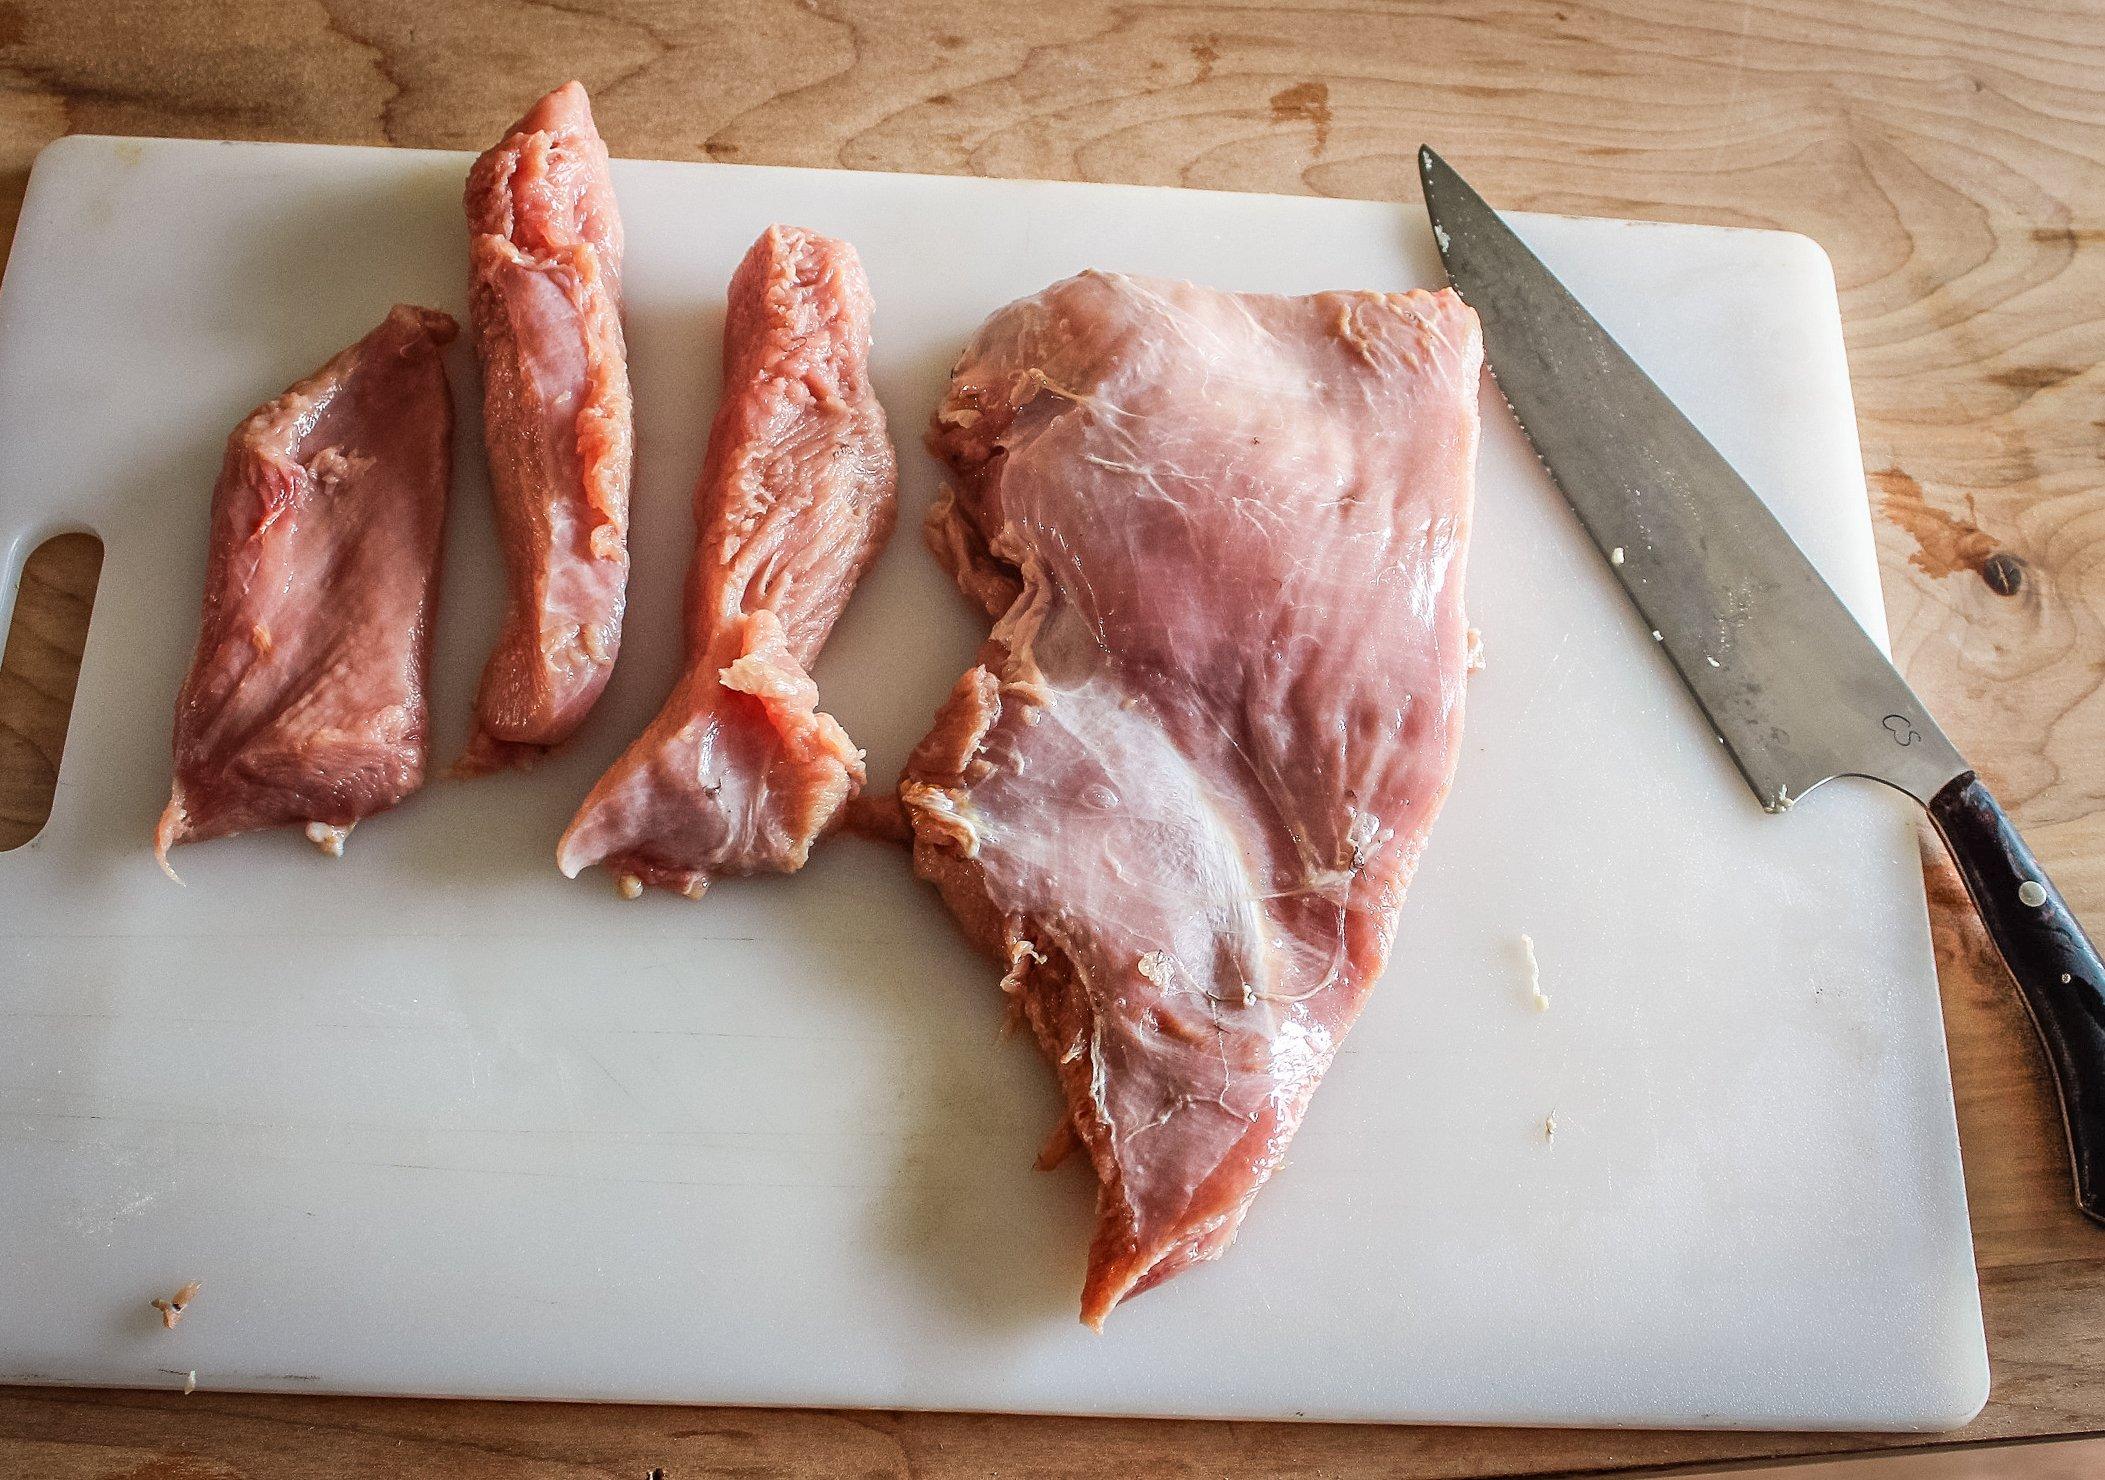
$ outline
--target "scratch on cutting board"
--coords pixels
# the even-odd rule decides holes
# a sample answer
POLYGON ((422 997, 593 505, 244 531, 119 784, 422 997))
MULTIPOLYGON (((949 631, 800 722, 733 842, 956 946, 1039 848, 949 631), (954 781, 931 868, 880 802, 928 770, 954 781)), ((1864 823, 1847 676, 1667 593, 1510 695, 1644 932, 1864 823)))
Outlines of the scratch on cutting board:
POLYGON ((576 1045, 578 1050, 605 1078, 628 1101, 641 1107, 643 1103, 636 1095, 584 1041, 580 1040, 576 1045))
POLYGON ((1568 674, 1562 675, 1558 673, 1565 648, 1568 644, 1571 634, 1568 628, 1560 639, 1523 706, 1518 718, 1524 722, 1539 701, 1545 698, 1554 698, 1561 689, 1568 674), (1557 679, 1554 687, 1549 681, 1554 675, 1557 679))

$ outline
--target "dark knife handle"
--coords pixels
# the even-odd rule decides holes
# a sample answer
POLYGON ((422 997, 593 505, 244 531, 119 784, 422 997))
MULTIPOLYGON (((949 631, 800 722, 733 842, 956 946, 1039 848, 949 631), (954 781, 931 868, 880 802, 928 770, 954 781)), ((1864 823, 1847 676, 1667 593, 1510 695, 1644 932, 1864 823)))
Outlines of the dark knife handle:
POLYGON ((2064 1117, 2079 1209, 2092 1219, 2105 1224, 2105 964, 1995 798, 1971 771, 1946 784, 1928 808, 2027 1007, 2050 1064, 2064 1117))

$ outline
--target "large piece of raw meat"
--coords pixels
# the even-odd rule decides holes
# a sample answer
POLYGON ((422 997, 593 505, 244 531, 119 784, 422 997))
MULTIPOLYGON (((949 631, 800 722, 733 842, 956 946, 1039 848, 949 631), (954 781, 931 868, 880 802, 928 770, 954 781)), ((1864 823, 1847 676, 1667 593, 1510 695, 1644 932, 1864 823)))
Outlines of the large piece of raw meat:
POLYGON ((573 733, 603 690, 618 654, 628 575, 627 520, 633 457, 631 401, 621 318, 622 233, 606 154, 582 86, 573 82, 545 96, 472 167, 465 194, 470 233, 471 319, 484 380, 484 425, 496 524, 508 574, 508 607, 478 692, 474 731, 459 770, 470 775, 532 762, 573 733))
POLYGON ((283 824, 304 824, 311 840, 335 853, 354 823, 393 805, 422 785, 428 734, 427 678, 451 458, 452 406, 440 351, 458 332, 450 316, 400 305, 373 332, 243 421, 230 436, 212 503, 203 612, 197 649, 176 705, 173 792, 155 833, 156 854, 165 869, 173 845, 283 824))
POLYGON ((1046 1157, 1083 1146, 1101 1183, 1081 1313, 1094 1326, 1121 1300, 1226 1250, 1254 1193, 1278 1164, 1314 1089, 1387 959, 1398 908, 1456 764, 1468 648, 1461 580, 1472 496, 1481 346, 1475 315, 1451 293, 1245 295, 1089 272, 997 312, 960 359, 930 435, 956 486, 929 521, 931 544, 997 624, 909 763, 901 788, 920 874, 936 883, 970 934, 1008 965, 1003 985, 1056 1069, 1069 1106, 1046 1157))
POLYGON ((761 235, 730 283, 723 352, 723 393, 694 502, 697 542, 687 593, 688 666, 656 719, 595 786, 561 841, 557 859, 565 875, 602 862, 632 895, 646 883, 698 896, 715 876, 795 869, 865 779, 861 755, 832 717, 820 711, 809 669, 865 569, 882 549, 896 516, 896 463, 868 376, 872 296, 851 246, 801 229, 776 226, 761 235))

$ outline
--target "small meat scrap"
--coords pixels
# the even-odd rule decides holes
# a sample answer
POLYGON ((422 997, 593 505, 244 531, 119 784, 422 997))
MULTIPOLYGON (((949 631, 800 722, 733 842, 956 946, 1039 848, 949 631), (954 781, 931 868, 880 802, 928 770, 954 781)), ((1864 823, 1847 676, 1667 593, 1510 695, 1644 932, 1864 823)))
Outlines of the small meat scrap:
POLYGON ((243 421, 230 436, 213 496, 200 640, 175 708, 173 791, 155 833, 155 856, 173 879, 167 851, 179 844, 281 825, 301 826, 323 851, 339 855, 352 825, 401 801, 424 782, 428 743, 428 671, 451 462, 452 406, 440 350, 458 333, 453 319, 433 310, 398 305, 373 332, 243 421))
POLYGON ((1549 996, 1542 990, 1539 963, 1532 937, 1525 932, 1518 937, 1523 961, 1527 974, 1527 981, 1531 1002, 1537 1011, 1547 1011, 1551 1005, 1549 996))
POLYGON ((864 782, 862 756, 835 719, 821 711, 809 670, 862 575, 882 549, 896 518, 896 458, 868 376, 872 299, 858 258, 850 245, 793 227, 773 226, 750 249, 730 282, 723 350, 724 389, 694 501, 697 542, 687 592, 688 666, 657 717, 591 790, 559 844, 558 865, 571 878, 593 863, 607 866, 628 898, 650 885, 698 897, 718 876, 797 869, 864 782))
MULTIPOLYGON (((164 1329, 173 1329, 180 1321, 187 1308, 195 1298, 201 1287, 201 1281, 191 1281, 183 1286, 171 1297, 156 1298, 149 1303, 151 1307, 160 1313, 164 1329)), ((191 1376, 194 1383, 194 1372, 191 1376)))
POLYGON ((627 525, 633 458, 632 409, 621 313, 623 237, 606 153, 582 86, 573 81, 542 98, 470 171, 465 202, 470 227, 470 314, 484 381, 484 424, 495 519, 509 586, 508 607, 478 692, 475 731, 456 772, 469 776, 530 763, 572 734, 602 692, 618 655, 629 568, 627 525))

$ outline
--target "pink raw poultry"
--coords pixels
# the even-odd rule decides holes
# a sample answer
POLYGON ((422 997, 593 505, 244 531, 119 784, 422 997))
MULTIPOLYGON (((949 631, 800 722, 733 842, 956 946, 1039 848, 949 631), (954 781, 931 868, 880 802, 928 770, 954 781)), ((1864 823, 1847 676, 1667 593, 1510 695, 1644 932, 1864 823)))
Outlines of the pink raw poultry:
POLYGON ((176 706, 174 786, 154 839, 162 867, 173 845, 266 827, 303 823, 316 844, 337 853, 353 823, 395 804, 423 784, 428 740, 427 678, 451 456, 452 406, 440 351, 458 333, 453 319, 434 310, 397 306, 375 331, 242 422, 229 439, 213 504, 200 642, 176 706))
POLYGON ((1461 577, 1472 496, 1481 346, 1475 315, 1450 292, 1266 297, 1088 272, 995 313, 963 354, 930 433, 957 486, 930 521, 931 544, 997 625, 910 761, 901 788, 921 875, 935 882, 969 934, 1008 966, 1003 984, 1057 1070, 1069 1107, 1045 1159, 1085 1146, 1101 1185, 1081 1314, 1094 1326, 1120 1301, 1226 1249, 1384 965, 1401 900, 1457 763, 1467 648, 1461 577))
POLYGON ((572 82, 542 98, 471 170, 465 197, 470 230, 471 316, 484 379, 484 426, 496 523, 508 573, 509 604, 477 697, 475 730, 457 771, 468 776, 531 762, 572 734, 602 692, 618 655, 629 565, 626 538, 633 458, 631 401, 621 318, 622 233, 606 154, 581 85, 572 82))
POLYGON ((861 754, 818 702, 808 671, 860 578, 887 540, 896 518, 896 462, 868 376, 872 297, 851 246, 801 229, 776 226, 755 242, 730 282, 723 352, 724 388, 694 502, 697 542, 687 597, 688 667, 655 720, 591 791, 560 843, 557 862, 567 876, 603 862, 631 895, 646 883, 698 896, 715 877, 766 870, 793 872, 865 779, 861 754))

